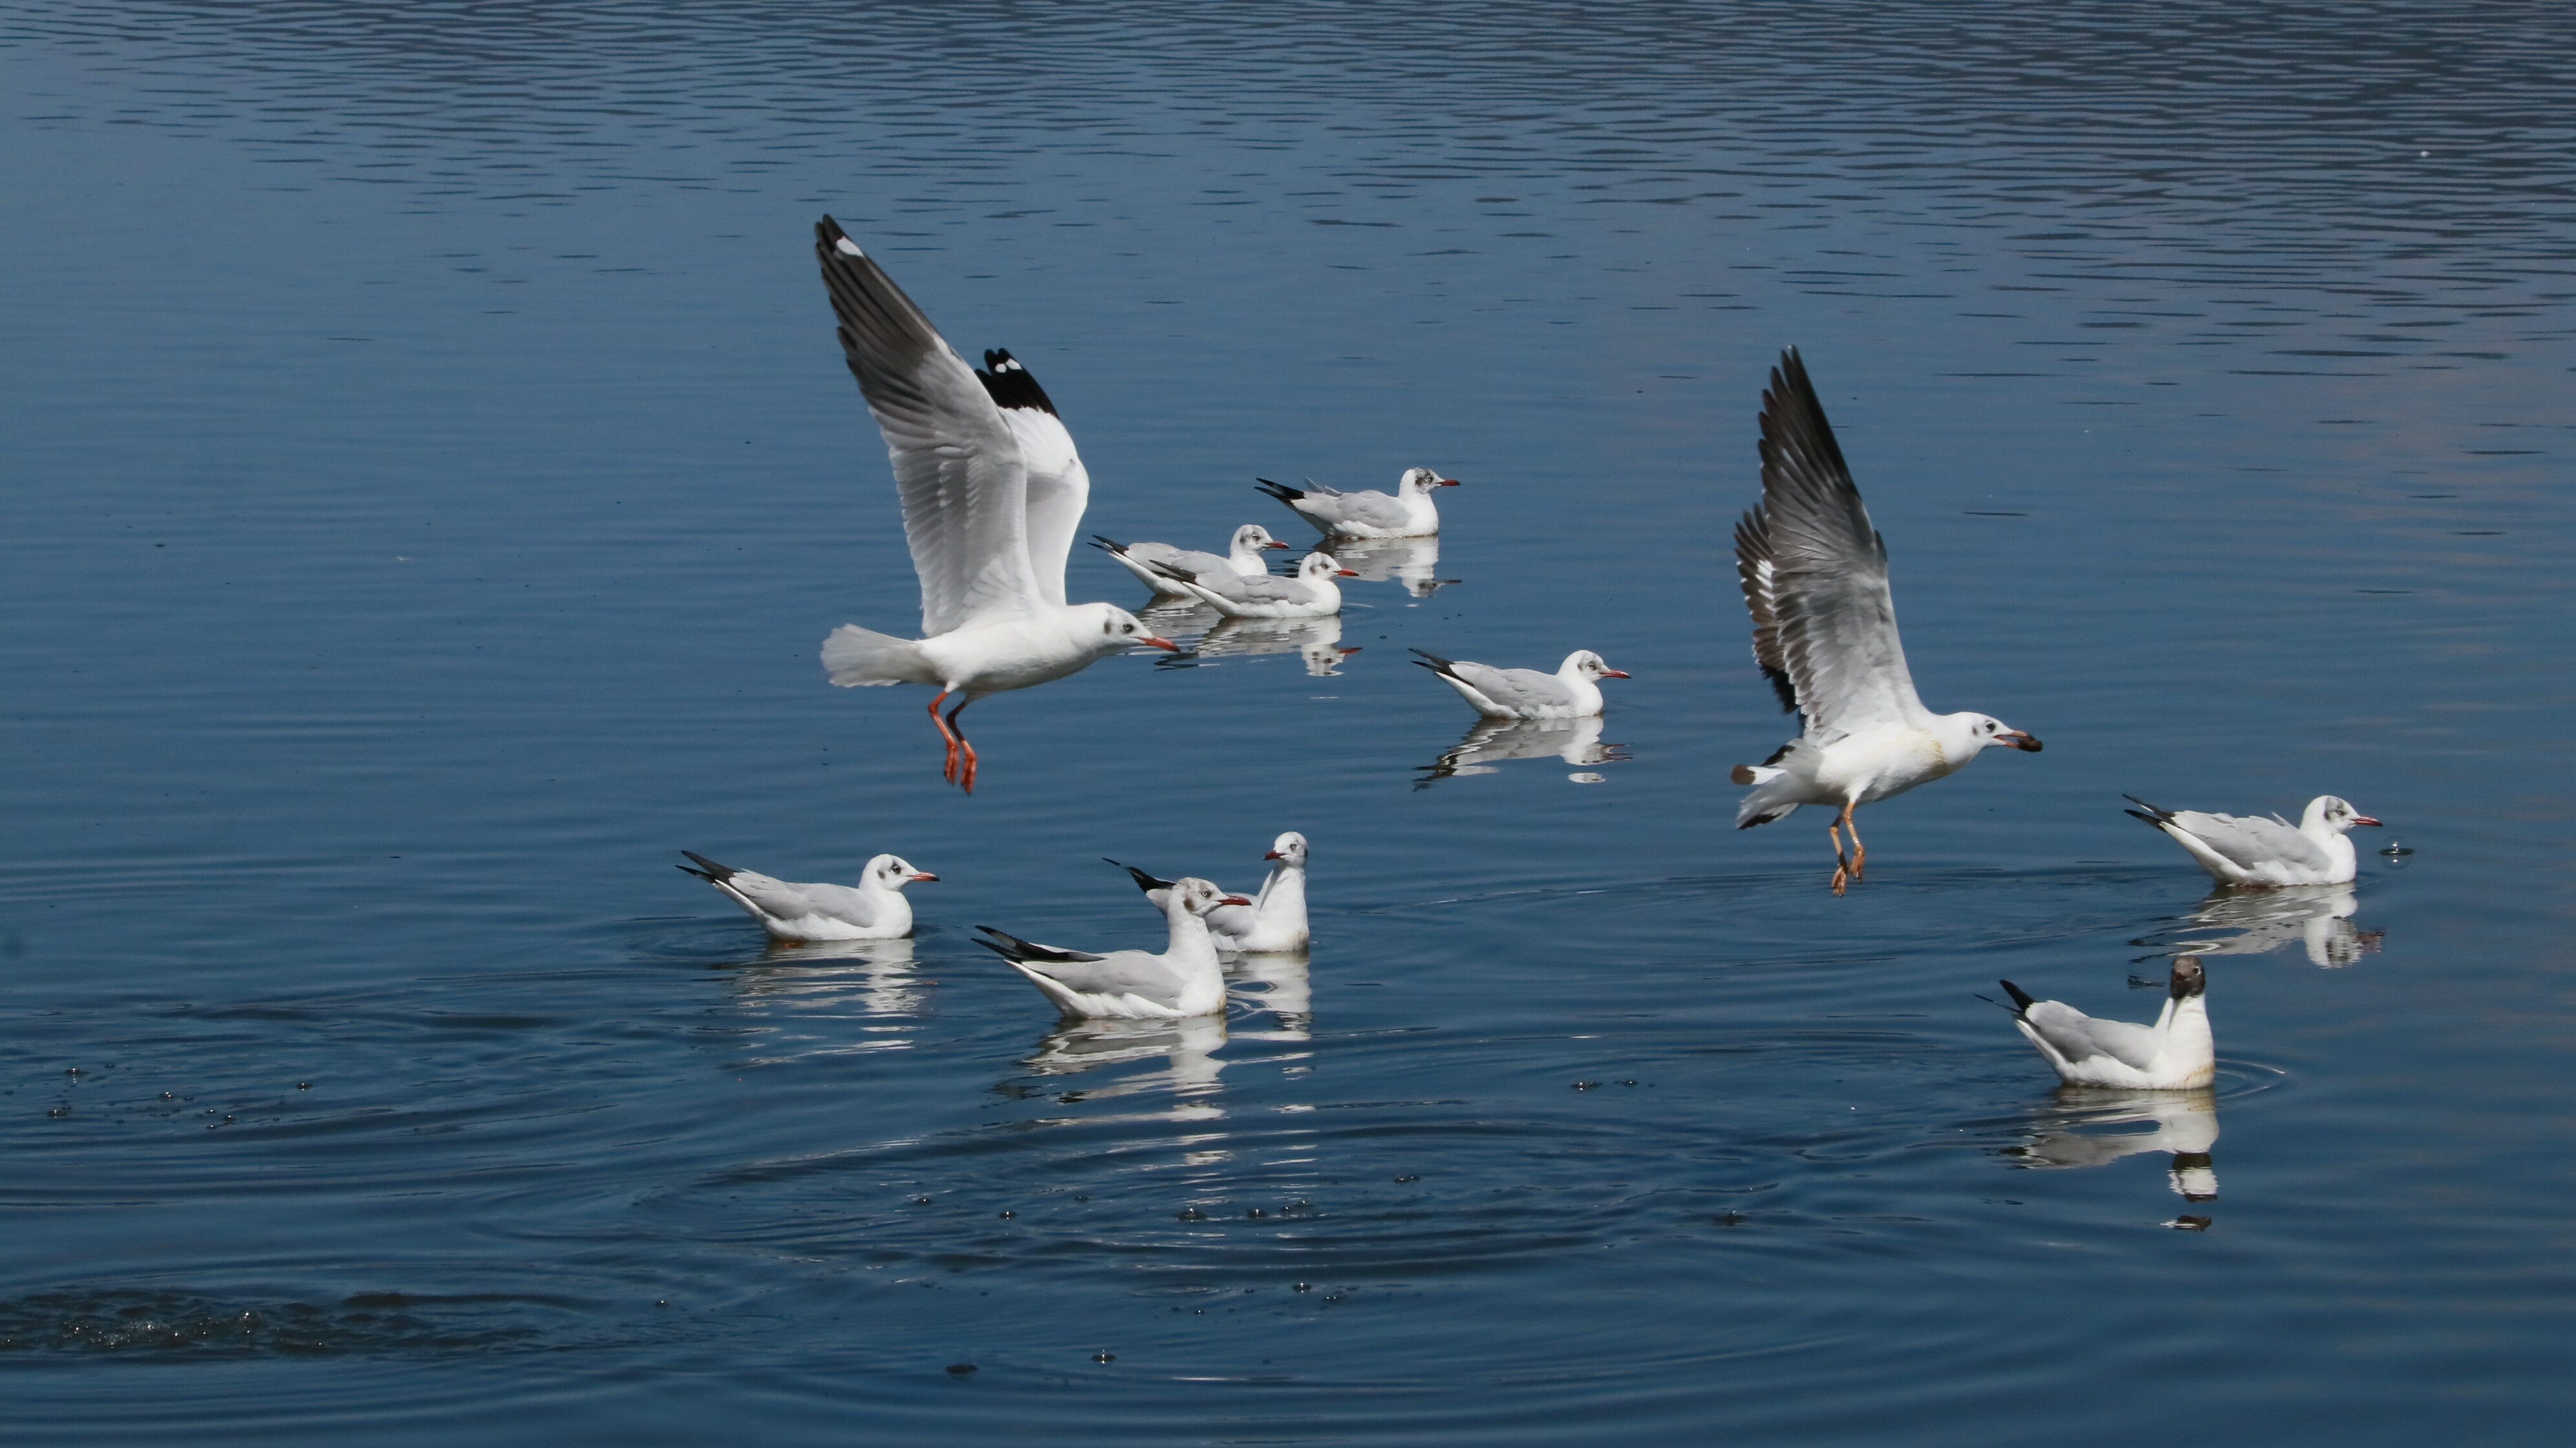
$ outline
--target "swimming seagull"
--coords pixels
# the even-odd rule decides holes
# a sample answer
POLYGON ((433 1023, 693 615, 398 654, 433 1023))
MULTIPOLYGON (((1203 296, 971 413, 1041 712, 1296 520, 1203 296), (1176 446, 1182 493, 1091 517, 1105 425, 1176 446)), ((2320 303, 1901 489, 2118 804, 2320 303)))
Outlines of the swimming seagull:
POLYGON ((2124 812, 2156 827, 2182 845, 2222 885, 2277 886, 2350 883, 2356 877, 2356 851, 2345 833, 2353 826, 2381 826, 2381 820, 2360 814, 2342 798, 2325 794, 2309 802, 2300 824, 2294 827, 2280 816, 2243 818, 2217 813, 2165 810, 2133 796, 2123 796, 2143 808, 2124 812))
POLYGON ((1321 530, 1328 540, 1337 537, 1372 539, 1434 536, 1439 532, 1438 514, 1430 489, 1460 485, 1459 480, 1442 477, 1429 468, 1413 467, 1401 474, 1395 495, 1372 490, 1346 493, 1307 480, 1306 490, 1290 488, 1267 479, 1257 479, 1257 489, 1287 505, 1321 530))
POLYGON ((760 873, 732 868, 690 851, 682 851, 698 868, 675 866, 682 872, 707 881, 753 917, 774 939, 790 942, 889 940, 909 935, 913 927, 912 909, 902 892, 908 883, 937 881, 938 876, 918 870, 894 854, 878 854, 869 861, 856 888, 826 883, 789 883, 760 873))
POLYGON ((1573 651, 1553 675, 1527 669, 1503 669, 1472 662, 1457 662, 1414 648, 1418 665, 1431 670, 1487 719, 1552 720, 1599 716, 1605 708, 1597 679, 1632 677, 1624 671, 1610 668, 1598 654, 1586 649, 1573 651))
POLYGON ((1267 563, 1261 556, 1263 550, 1286 549, 1291 545, 1274 539, 1258 524, 1246 524, 1236 530, 1227 554, 1219 555, 1158 542, 1121 543, 1096 534, 1092 543, 1150 587, 1157 599, 1196 601, 1181 582, 1154 571, 1157 565, 1201 575, 1228 571, 1247 577, 1268 575, 1267 563))
MULTIPOLYGON (((1303 952, 1310 943, 1306 891, 1309 844, 1301 832, 1290 831, 1279 834, 1263 858, 1272 862, 1270 873, 1248 906, 1222 906, 1209 913, 1206 923, 1219 946, 1241 953, 1303 952)), ((1156 909, 1166 908, 1169 893, 1177 884, 1111 859, 1110 863, 1126 870, 1156 909)))
POLYGON ((2205 977, 2199 956, 2181 956, 2172 963, 2166 1006, 2153 1026, 2096 1019, 2057 1001, 2038 1001, 2008 980, 1998 982, 2014 1002, 2014 1022, 2067 1084, 2142 1089, 2192 1089, 2210 1086, 2214 1079, 2214 1044, 2205 1004, 2205 977))
POLYGON ((1894 616, 1883 538, 1875 531, 1795 348, 1772 371, 1760 421, 1763 498, 1735 528, 1739 575, 1752 620, 1754 657, 1785 707, 1803 714, 1803 733, 1758 766, 1737 765, 1731 779, 1754 788, 1739 805, 1739 829, 1779 819, 1804 803, 1840 807, 1829 833, 1838 860, 1831 887, 1838 896, 1861 875, 1866 856, 1851 817, 1854 809, 1950 774, 1996 743, 2038 753, 2041 741, 1976 711, 1934 716, 1920 702, 1907 668, 1894 616), (1845 861, 1839 830, 1852 830, 1852 855, 1845 861))
POLYGON ((1175 883, 1165 900, 1170 939, 1163 954, 1129 950, 1098 955, 1035 944, 987 927, 977 927, 993 939, 979 942, 1003 957, 1069 1017, 1139 1019, 1187 1017, 1223 1010, 1225 991, 1220 964, 1204 918, 1220 905, 1250 905, 1244 897, 1227 895, 1204 879, 1186 878, 1175 883))
POLYGON ((834 685, 865 686, 917 683, 939 687, 928 708, 946 746, 945 777, 971 793, 977 770, 976 753, 956 726, 964 707, 991 693, 1031 687, 1078 671, 1104 656, 1138 643, 1176 651, 1178 645, 1150 633, 1127 611, 1105 603, 1065 605, 1064 566, 1087 499, 1089 480, 1067 430, 1038 382, 1006 351, 986 351, 986 370, 971 369, 900 289, 827 215, 817 224, 817 253, 847 362, 883 434, 903 504, 907 539, 922 589, 922 639, 909 641, 846 624, 826 638, 821 657, 834 685), (943 721, 938 708, 952 694, 963 696, 943 721))
POLYGON ((1299 619, 1338 615, 1343 600, 1335 578, 1357 575, 1320 550, 1306 555, 1294 577, 1284 578, 1268 575, 1246 576, 1222 570, 1200 573, 1157 564, 1156 571, 1186 589, 1192 596, 1229 618, 1299 619))

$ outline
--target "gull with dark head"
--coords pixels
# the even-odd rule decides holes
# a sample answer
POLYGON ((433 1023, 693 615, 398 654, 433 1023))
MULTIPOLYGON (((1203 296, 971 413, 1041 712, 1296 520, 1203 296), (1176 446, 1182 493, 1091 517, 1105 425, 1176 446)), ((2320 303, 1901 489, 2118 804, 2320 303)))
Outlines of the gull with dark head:
POLYGON ((1064 567, 1088 496, 1089 480, 1066 428, 1038 382, 1007 351, 986 351, 986 369, 971 369, 896 284, 827 215, 818 224, 816 250, 847 362, 884 437, 903 506, 907 541, 922 588, 922 638, 910 641, 846 624, 826 638, 821 657, 834 685, 868 686, 916 683, 938 688, 928 710, 946 745, 945 777, 972 792, 977 756, 956 725, 963 708, 980 698, 1061 678, 1135 644, 1177 649, 1113 604, 1065 604, 1064 567), (959 699, 943 720, 938 709, 953 694, 959 699))
POLYGON ((1316 526, 1328 540, 1339 537, 1370 539, 1425 537, 1439 533, 1439 520, 1431 489, 1459 485, 1459 480, 1443 477, 1429 468, 1412 467, 1401 475, 1394 495, 1372 490, 1344 492, 1308 480, 1307 489, 1294 489, 1267 479, 1257 479, 1257 489, 1284 503, 1316 526))
POLYGON ((1739 577, 1752 620, 1754 657, 1786 709, 1802 713, 1803 732, 1759 765, 1736 765, 1733 782, 1753 787, 1740 804, 1736 825, 1745 829, 1779 819, 1805 803, 1839 809, 1829 833, 1838 860, 1831 887, 1838 896, 1861 875, 1866 856, 1852 819, 1853 810, 1957 771, 1992 744, 2038 753, 2041 741, 1982 712, 1933 714, 1918 700, 1894 619, 1884 541, 1873 527, 1798 353, 1790 348, 1772 373, 1760 421, 1763 498, 1736 526, 1739 577), (1851 857, 1844 858, 1841 830, 1851 830, 1851 857))
POLYGON ((2205 1002, 2205 974, 2198 956, 2181 956, 2171 966, 2166 1005, 2153 1025, 2094 1019, 2062 1002, 2037 1000, 2008 980, 1999 982, 2013 1002, 2014 1022, 2067 1084, 2145 1089, 2191 1089, 2209 1087, 2214 1079, 2214 1043, 2205 1002))
POLYGON ((2310 800, 2297 827, 2279 816, 2242 818, 2222 813, 2165 810, 2133 796, 2123 796, 2142 807, 2124 812, 2154 826, 2184 847, 2221 884, 2240 886, 2284 886, 2350 883, 2357 874, 2356 851, 2346 832, 2354 826, 2380 827, 2382 821, 2359 813, 2341 797, 2326 795, 2310 800))

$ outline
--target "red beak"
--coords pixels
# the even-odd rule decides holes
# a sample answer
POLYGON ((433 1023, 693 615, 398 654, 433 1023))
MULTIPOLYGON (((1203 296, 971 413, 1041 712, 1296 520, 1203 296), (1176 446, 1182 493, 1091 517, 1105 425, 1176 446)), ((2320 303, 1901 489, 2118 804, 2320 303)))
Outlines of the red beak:
POLYGON ((1442 478, 1437 480, 1436 486, 1457 486, 1461 485, 1461 481, 1453 478, 1442 478))
POLYGON ((1223 898, 1219 903, 1228 905, 1249 906, 1254 902, 1248 898, 1237 895, 1230 895, 1223 898))
POLYGON ((1336 570, 1336 576, 1349 577, 1356 577, 1360 576, 1357 571, 1346 568, 1340 568, 1336 570))
POLYGON ((2372 817, 2355 815, 2352 821, 2353 825, 2382 826, 2382 821, 2372 817))
POLYGON ((1628 679, 1632 677, 1628 672, 1621 670, 1609 669, 1604 671, 1602 677, 1611 678, 1628 679))
POLYGON ((908 877, 911 881, 922 882, 937 882, 940 878, 934 873, 916 871, 908 877))
POLYGON ((1139 636, 1135 642, 1175 652, 1180 652, 1180 646, 1170 640, 1154 635, 1148 634, 1139 636))
POLYGON ((1266 860, 1277 860, 1283 858, 1282 853, 1274 849, 1266 852, 1263 858, 1266 860))
POLYGON ((1266 549, 1288 550, 1290 545, 1285 542, 1274 540, 1261 545, 1266 549))

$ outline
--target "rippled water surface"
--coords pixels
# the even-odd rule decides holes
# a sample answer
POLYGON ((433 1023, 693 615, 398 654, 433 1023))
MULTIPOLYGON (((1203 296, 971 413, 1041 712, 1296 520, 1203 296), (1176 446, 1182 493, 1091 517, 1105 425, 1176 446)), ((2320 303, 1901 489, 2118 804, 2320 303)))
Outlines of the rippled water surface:
MULTIPOLYGON (((851 1441, 1662 1443, 2549 1441, 2570 1407, 2568 710, 2575 47, 2552 5, 390 5, 145 3, 0 7, 0 233, 5 872, 0 874, 0 1370, 16 1431, 43 1442, 851 1441), (1232 628, 1156 614, 1199 645, 977 705, 978 793, 943 787, 921 692, 828 689, 814 651, 836 623, 908 629, 918 601, 880 445, 834 347, 808 229, 827 210, 872 248, 961 348, 1010 347, 1056 397, 1096 479, 1088 530, 1208 546, 1245 520, 1305 538, 1254 477, 1380 488, 1416 462, 1458 477, 1437 549, 1372 552, 1337 628, 1232 628), (1933 707, 1986 709, 2048 741, 1867 812, 1871 878, 1836 901, 1819 819, 1736 833, 1726 772, 1787 736, 1746 650, 1728 532, 1757 492, 1751 425, 1765 368, 1800 346, 1890 546, 1912 663, 1933 707), (1153 944, 1161 928, 1103 856, 1248 887, 1284 828, 1315 842, 1312 959, 1245 967, 1224 1023, 1060 1029, 970 927, 1085 945, 1153 944), (2112 1016, 2150 1017, 2165 956, 2204 950, 2222 1069, 2207 1096, 2062 1093, 1984 994, 1999 975, 2112 1016), (2226 900, 2120 802, 2286 811, 2327 790, 2390 822, 2355 887, 2226 900), (681 847, 795 878, 849 878, 878 849, 933 870, 910 943, 783 950, 670 865, 681 847), (1600 730, 1482 732, 1407 648, 1519 665, 1589 646, 1629 672, 1600 730)), ((1142 603, 1108 559, 1077 549, 1073 596, 1142 603)))

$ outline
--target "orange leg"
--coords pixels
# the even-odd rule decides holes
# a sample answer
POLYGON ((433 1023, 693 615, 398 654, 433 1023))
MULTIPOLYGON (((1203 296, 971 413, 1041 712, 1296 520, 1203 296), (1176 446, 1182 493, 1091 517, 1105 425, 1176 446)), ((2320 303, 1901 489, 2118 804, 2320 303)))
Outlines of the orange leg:
POLYGON ((962 789, 971 795, 977 773, 977 756, 973 746, 963 735, 957 723, 958 718, 972 697, 952 709, 947 717, 946 730, 954 736, 956 749, 962 751, 962 770, 956 778, 962 789))
MULTIPOLYGON (((1857 859, 1846 861, 1840 831, 1851 827, 1852 802, 1847 802, 1835 821, 1828 826, 1829 838, 1833 844, 1837 863, 1832 882, 1833 893, 1838 896, 1843 895, 1849 882, 1859 878, 1859 864, 1857 859)), ((1856 828, 1852 828, 1852 836, 1856 853, 1859 843, 1856 828)))
POLYGON ((1856 806, 1856 800, 1845 806, 1842 816, 1842 824, 1850 836, 1853 854, 1851 865, 1851 876, 1855 882, 1862 878, 1865 862, 1865 846, 1858 835, 1853 813, 1856 806))
POLYGON ((942 777, 952 781, 956 778, 961 740, 941 718, 939 708, 950 692, 944 688, 929 704, 928 711, 946 746, 946 754, 942 777))

